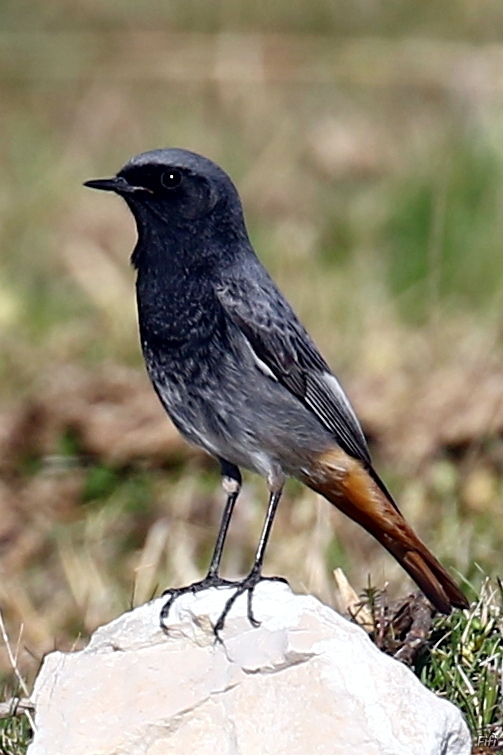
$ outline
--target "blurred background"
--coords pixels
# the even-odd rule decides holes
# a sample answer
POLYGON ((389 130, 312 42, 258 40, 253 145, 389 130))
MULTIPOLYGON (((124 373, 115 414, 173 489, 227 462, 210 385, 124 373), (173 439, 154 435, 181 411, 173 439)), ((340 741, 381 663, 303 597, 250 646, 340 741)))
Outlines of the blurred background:
MULTIPOLYGON (((138 345, 133 276, 128 260, 136 239, 132 218, 120 199, 84 190, 83 180, 113 174, 135 153, 162 146, 182 146, 210 156, 231 174, 243 197, 250 234, 257 250, 344 383, 363 422, 377 467, 411 523, 446 565, 477 588, 485 574, 502 576, 503 290, 503 5, 495 0, 437 0, 436 4, 370 0, 184 1, 3 0, 0 9, 0 608, 22 671, 31 677, 45 651, 81 646, 95 627, 170 587, 193 581, 205 572, 224 501, 215 463, 181 441, 165 416, 145 376, 138 345)), ((295 590, 313 592, 333 604, 333 568, 342 566, 356 591, 388 584, 392 595, 406 595, 413 586, 392 558, 369 536, 300 485, 289 482, 266 558, 266 572, 286 576, 295 590)), ((236 576, 249 568, 268 496, 263 481, 247 474, 225 556, 225 573, 236 576)), ((0 672, 10 674, 6 653, 0 649, 0 672)))

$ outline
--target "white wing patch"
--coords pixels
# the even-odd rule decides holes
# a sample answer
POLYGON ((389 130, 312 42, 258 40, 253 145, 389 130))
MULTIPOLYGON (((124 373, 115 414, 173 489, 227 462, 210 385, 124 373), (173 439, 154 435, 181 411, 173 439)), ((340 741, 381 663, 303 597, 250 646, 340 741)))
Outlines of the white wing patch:
POLYGON ((348 411, 348 413, 356 419, 355 412, 339 381, 333 374, 325 372, 321 376, 322 380, 326 383, 332 393, 344 404, 348 411))
POLYGON ((277 378, 275 375, 265 362, 262 361, 257 355, 252 346, 246 337, 243 337, 251 353, 254 363, 263 374, 277 382, 277 378))

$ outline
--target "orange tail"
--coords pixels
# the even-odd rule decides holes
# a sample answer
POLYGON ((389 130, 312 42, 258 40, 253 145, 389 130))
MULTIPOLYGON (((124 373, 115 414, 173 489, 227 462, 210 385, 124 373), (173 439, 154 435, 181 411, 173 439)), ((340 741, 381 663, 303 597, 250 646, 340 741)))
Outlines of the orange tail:
POLYGON ((468 601, 445 569, 415 534, 407 523, 378 478, 374 479, 361 463, 337 447, 324 453, 316 460, 315 471, 303 477, 305 483, 326 498, 345 514, 361 525, 381 543, 397 560, 417 584, 440 613, 449 614, 453 607, 468 608, 468 601))

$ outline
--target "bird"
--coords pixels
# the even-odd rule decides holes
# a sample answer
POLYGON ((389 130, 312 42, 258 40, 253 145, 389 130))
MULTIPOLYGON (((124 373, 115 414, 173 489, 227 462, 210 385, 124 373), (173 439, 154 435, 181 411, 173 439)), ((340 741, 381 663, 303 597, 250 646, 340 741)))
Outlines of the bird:
POLYGON ((173 602, 181 595, 214 586, 235 588, 214 628, 217 637, 236 598, 247 593, 249 622, 258 625, 252 606, 253 590, 262 579, 283 579, 262 576, 265 551, 286 478, 294 477, 322 496, 370 533, 393 555, 439 612, 448 615, 453 608, 467 608, 468 601, 451 576, 410 527, 373 465, 361 425, 343 387, 253 249, 247 232, 240 195, 228 174, 212 160, 183 148, 149 150, 132 158, 113 178, 88 180, 86 187, 113 192, 124 199, 136 221, 137 239, 130 261, 136 272, 136 292, 140 340, 148 375, 164 408, 181 435, 219 461, 226 504, 206 578, 191 585, 165 591, 168 598, 161 612, 161 624, 166 622, 173 602), (242 580, 230 581, 220 575, 220 565, 227 532, 242 484, 241 468, 253 471, 266 479, 269 495, 267 511, 250 573, 242 580))

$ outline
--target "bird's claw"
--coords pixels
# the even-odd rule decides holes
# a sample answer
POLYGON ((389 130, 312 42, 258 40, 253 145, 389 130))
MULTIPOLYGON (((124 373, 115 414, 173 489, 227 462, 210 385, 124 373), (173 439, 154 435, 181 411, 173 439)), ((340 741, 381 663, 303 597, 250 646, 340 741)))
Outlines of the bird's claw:
POLYGON ((235 591, 226 602, 223 610, 213 628, 213 633, 217 642, 222 642, 220 635, 224 627, 226 619, 233 605, 240 596, 247 592, 247 619, 254 628, 259 627, 261 622, 256 619, 253 613, 252 603, 254 588, 262 581, 279 581, 289 584, 283 577, 263 577, 259 570, 253 569, 243 580, 237 581, 226 580, 214 574, 207 575, 203 580, 181 588, 171 588, 163 592, 163 596, 169 596, 160 613, 160 626, 167 632, 166 621, 174 602, 184 594, 194 594, 213 587, 231 588, 235 591))
POLYGON ((255 628, 259 627, 261 622, 256 619, 253 613, 252 603, 253 593, 257 585, 262 581, 280 581, 288 584, 284 578, 280 577, 263 577, 259 570, 253 569, 247 577, 240 581, 232 583, 232 587, 235 588, 235 592, 226 602, 223 610, 213 628, 214 637, 218 642, 222 642, 220 634, 224 627, 226 619, 232 607, 238 598, 246 592, 247 594, 247 617, 250 624, 255 628))
POLYGON ((229 580, 224 579, 215 574, 208 574, 204 579, 187 586, 179 588, 169 588, 162 593, 162 597, 169 596, 160 613, 160 620, 161 628, 166 629, 165 622, 174 603, 180 596, 187 594, 197 594, 197 593, 213 587, 232 587, 235 583, 229 580))

